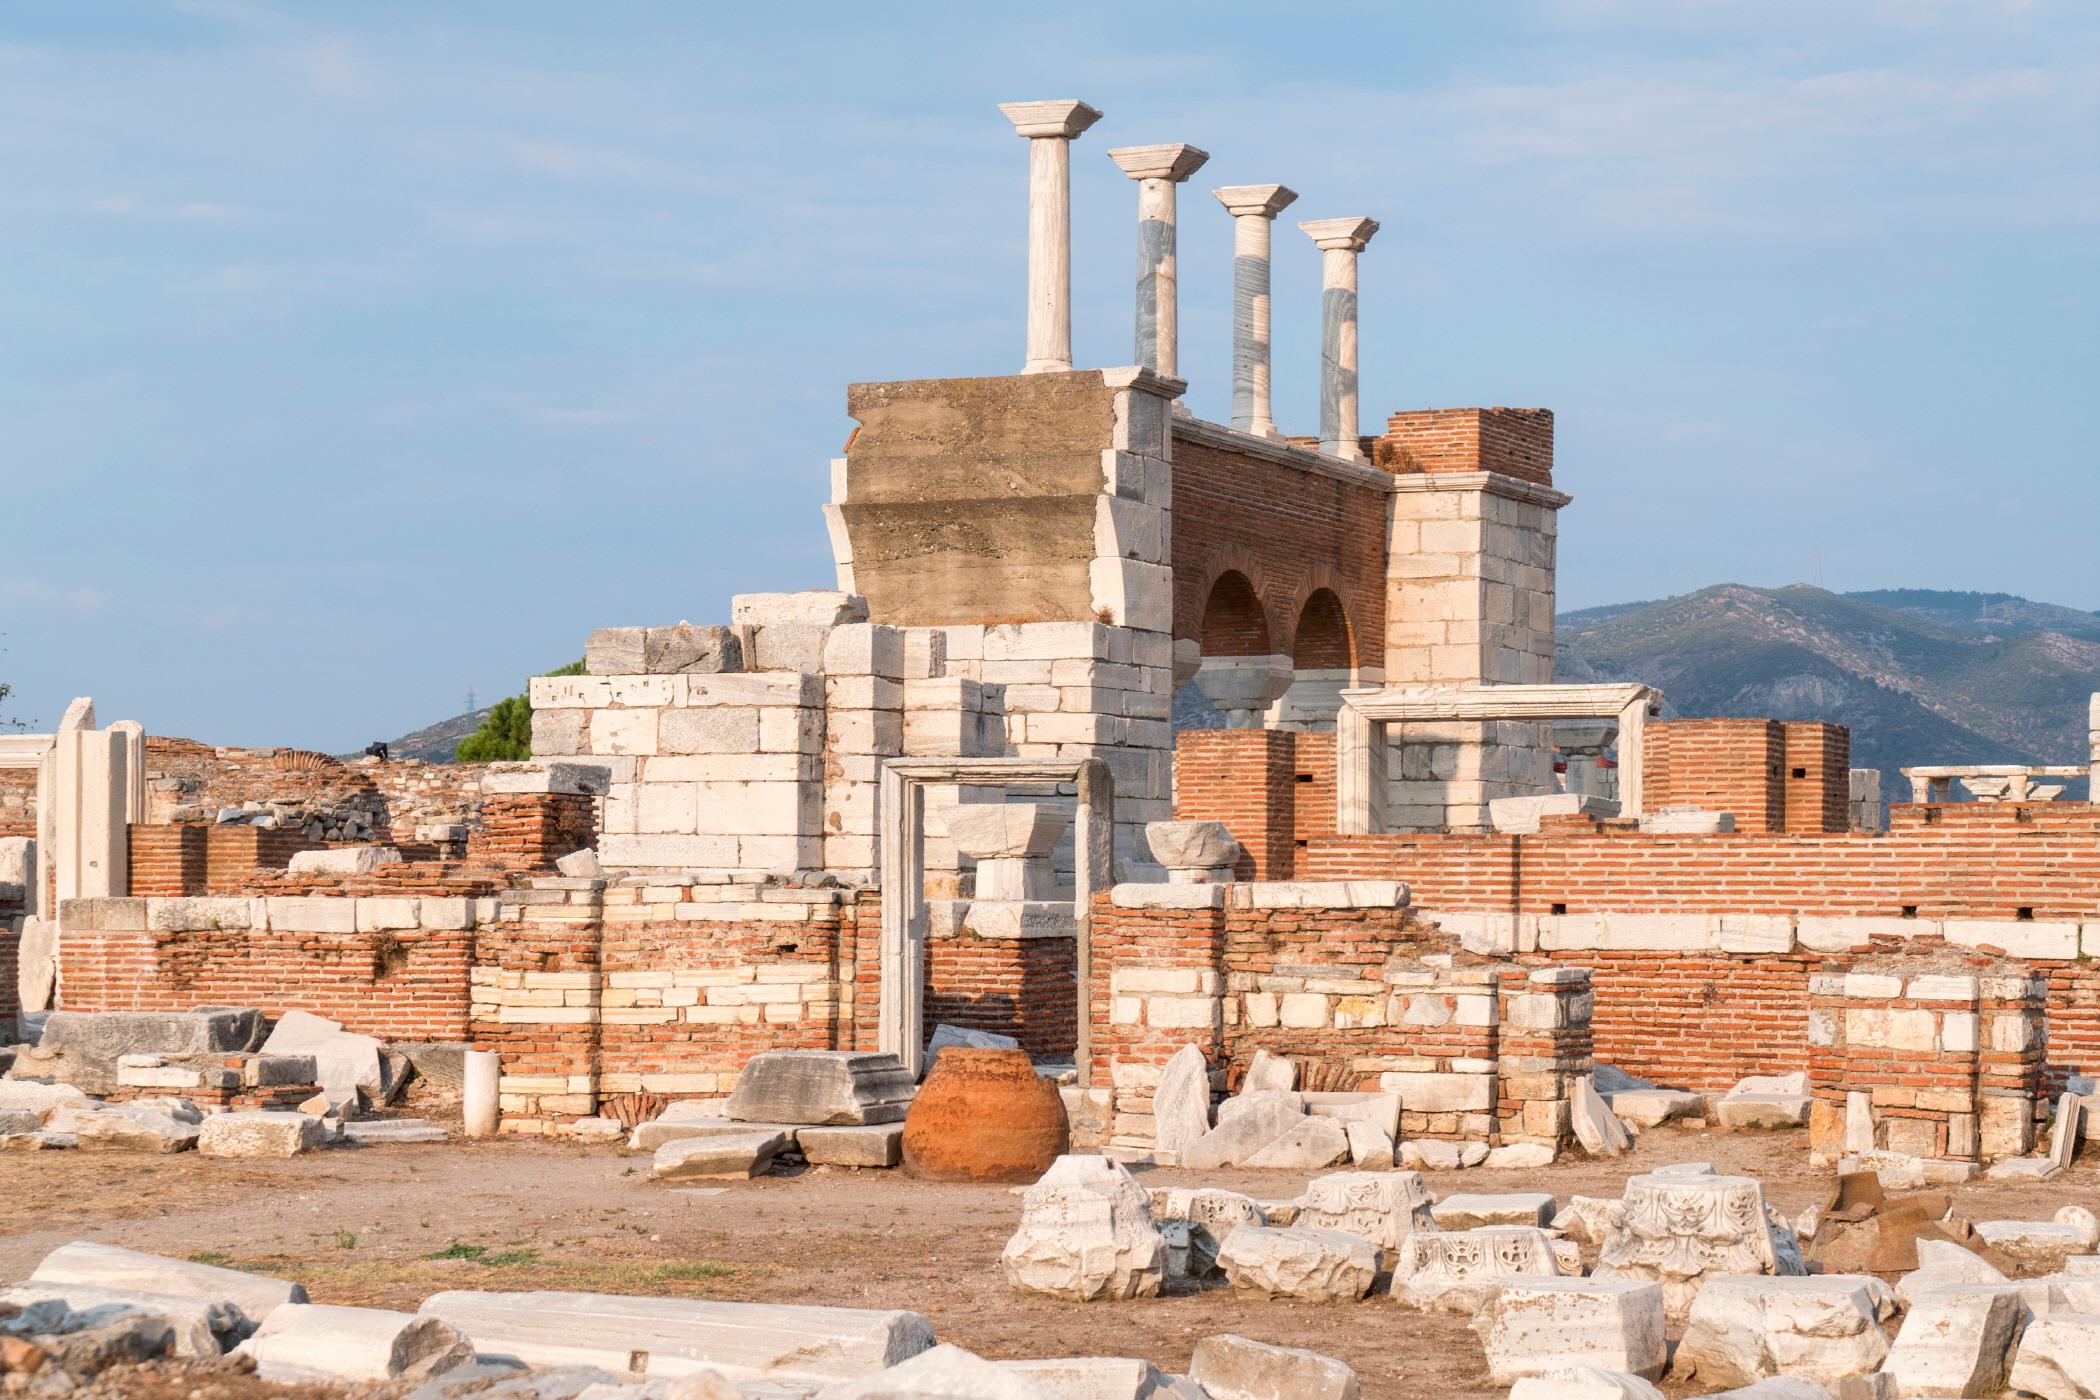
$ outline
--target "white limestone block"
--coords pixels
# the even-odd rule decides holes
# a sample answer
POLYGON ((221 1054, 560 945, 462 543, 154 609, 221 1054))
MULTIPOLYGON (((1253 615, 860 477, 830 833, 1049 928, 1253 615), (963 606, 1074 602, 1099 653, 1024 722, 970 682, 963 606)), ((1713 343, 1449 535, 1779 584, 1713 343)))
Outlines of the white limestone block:
POLYGON ((76 1283, 51 1283, 31 1280, 0 1290, 0 1304, 27 1309, 40 1304, 56 1304, 74 1313, 90 1313, 107 1308, 139 1311, 167 1325, 172 1331, 171 1355, 188 1358, 214 1358, 222 1355, 225 1345, 249 1331, 254 1325, 232 1301, 76 1283))
POLYGON ((1054 1400, 1054 1393, 1034 1377, 1005 1363, 990 1361, 951 1344, 939 1344, 879 1373, 827 1385, 814 1392, 808 1400, 1054 1400))
POLYGON ((290 858, 287 868, 290 874, 349 875, 369 873, 383 866, 401 863, 403 858, 399 850, 393 847, 367 846, 363 847, 342 847, 296 852, 290 858))
POLYGON ((665 1143, 656 1150, 651 1168, 654 1179, 664 1181, 725 1177, 749 1179, 766 1173, 778 1153, 786 1149, 793 1140, 784 1132, 762 1130, 679 1138, 665 1143))
POLYGON ((2068 1257, 2089 1252, 2092 1247, 2091 1234, 2086 1223, 2092 1215, 2081 1207, 2069 1206, 2059 1211, 2057 1219, 2050 1221, 2003 1220, 1976 1222, 1974 1229, 1979 1239, 2019 1264, 2039 1272, 2052 1272, 2068 1257))
POLYGON ((1689 1091, 1650 1088, 1624 1090, 1602 1096, 1619 1120, 1645 1128, 1660 1126, 1675 1119, 1703 1116, 1707 1109, 1703 1096, 1689 1091))
POLYGON ((1515 1143, 1493 1148, 1488 1153, 1484 1163, 1487 1168, 1498 1170, 1515 1170, 1534 1169, 1551 1165, 1556 1155, 1552 1147, 1542 1143, 1515 1143))
POLYGON ((461 1291, 435 1293, 419 1311, 444 1321, 471 1338, 480 1354, 512 1357, 532 1367, 596 1366, 624 1376, 684 1377, 716 1372, 730 1377, 822 1382, 861 1377, 900 1363, 934 1345, 933 1326, 915 1312, 543 1291, 506 1293, 461 1291))
POLYGON ((1632 1140, 1613 1110, 1597 1092, 1591 1076, 1583 1076, 1576 1082, 1571 1105, 1571 1120, 1578 1141, 1587 1153, 1594 1157, 1619 1157, 1631 1148, 1632 1140))
POLYGON ((424 1379, 474 1361, 475 1345, 453 1327, 435 1317, 381 1309, 293 1303, 275 1310, 256 1332, 236 1350, 254 1359, 257 1376, 267 1381, 424 1379))
POLYGON ((732 622, 737 625, 758 627, 783 624, 801 624, 834 627, 867 622, 869 614, 867 600, 863 597, 837 590, 806 590, 797 592, 744 594, 732 596, 732 622))
POLYGON ((1562 1273, 1549 1236, 1537 1228, 1499 1226, 1463 1231, 1419 1231, 1407 1237, 1393 1254, 1391 1295, 1421 1310, 1473 1312, 1481 1305, 1494 1286, 1507 1276, 1557 1277, 1562 1273))
POLYGON ((1706 1279, 1691 1307, 1686 1331, 1675 1356, 1674 1374, 1696 1378, 1704 1385, 1743 1385, 1775 1374, 1832 1382, 1876 1371, 1890 1347, 1879 1325, 1884 1301, 1893 1309, 1893 1296, 1879 1279, 1855 1275, 1775 1278, 1722 1275, 1706 1279))
POLYGON ((1061 1157, 1024 1195, 1021 1225, 1002 1251, 1001 1263, 1010 1286, 1078 1301, 1158 1296, 1164 1275, 1166 1245, 1151 1219, 1146 1195, 1126 1168, 1101 1156, 1070 1154, 1061 1157))
POLYGON ((1336 1119, 1306 1117, 1301 1118, 1284 1132, 1238 1163, 1249 1168, 1291 1170, 1317 1170, 1345 1160, 1349 1157, 1349 1139, 1346 1131, 1336 1119))
POLYGON ((1896 1286, 1898 1295, 1907 1306, 1926 1290, 1948 1285, 1993 1284, 2006 1282, 2006 1276, 1982 1257, 1952 1241, 1921 1239, 1915 1242, 1920 1268, 1900 1276, 1896 1286))
POLYGON ((1813 1102, 1813 1097, 1806 1094, 1770 1094, 1733 1091, 1713 1104, 1715 1116, 1723 1126, 1738 1129, 1788 1129, 1806 1126, 1813 1102))
POLYGON ((1053 1400, 1203 1400, 1198 1388, 1184 1377, 1170 1376, 1143 1359, 1111 1357, 1076 1357, 1047 1359, 1003 1360, 993 1364, 1021 1376, 1039 1387, 1053 1400))
POLYGON ((1357 1301, 1368 1292, 1378 1272, 1379 1250, 1369 1239, 1344 1231, 1301 1224, 1288 1227, 1243 1225, 1232 1231, 1219 1250, 1218 1261, 1235 1291, 1307 1301, 1357 1301))
POLYGON ((1660 1286, 1650 1283, 1549 1277, 1503 1279, 1489 1293, 1472 1324, 1482 1341, 1491 1379, 1501 1384, 1578 1364, 1655 1379, 1661 1375, 1667 1363, 1664 1299, 1660 1286))
MULTIPOLYGON (((1262 1095, 1257 1102, 1242 1111, 1232 1108, 1236 1100, 1228 1099, 1219 1106, 1218 1124, 1181 1154, 1179 1165, 1204 1171, 1243 1163, 1306 1120, 1306 1115, 1280 1095, 1262 1095)), ((1342 1134, 1341 1151, 1347 1152, 1346 1133, 1342 1134)))
POLYGON ((2010 1353, 2027 1310, 2016 1291, 1938 1288, 1924 1291, 1914 1298, 1881 1369, 1894 1377, 1901 1395, 1989 1396, 2003 1387, 2010 1364, 2010 1353))
POLYGON ((1393 1135, 1377 1123, 1361 1119, 1342 1119, 1349 1146, 1349 1161, 1354 1167, 1375 1171, 1388 1171, 1395 1166, 1396 1143, 1393 1135))

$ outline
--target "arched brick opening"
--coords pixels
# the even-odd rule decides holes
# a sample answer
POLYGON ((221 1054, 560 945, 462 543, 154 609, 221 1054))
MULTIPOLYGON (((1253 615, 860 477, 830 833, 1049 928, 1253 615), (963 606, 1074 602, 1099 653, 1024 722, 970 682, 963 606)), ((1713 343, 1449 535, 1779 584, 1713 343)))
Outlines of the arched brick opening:
POLYGON ((1266 655, 1272 651, 1271 635, 1265 612, 1250 580, 1241 572, 1234 570, 1221 574, 1213 584, 1205 604, 1199 639, 1205 657, 1266 655))
POLYGON ((1293 665, 1300 670, 1347 670, 1354 666, 1354 637, 1340 599, 1334 591, 1323 587, 1311 593, 1300 612, 1293 642, 1293 665))

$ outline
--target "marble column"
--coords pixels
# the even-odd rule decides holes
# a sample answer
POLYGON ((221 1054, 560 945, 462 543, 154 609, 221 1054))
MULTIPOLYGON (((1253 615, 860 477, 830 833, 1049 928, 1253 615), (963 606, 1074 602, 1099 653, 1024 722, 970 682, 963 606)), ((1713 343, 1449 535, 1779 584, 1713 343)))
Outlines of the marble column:
POLYGON ((1222 187, 1212 193, 1235 218, 1232 427, 1261 436, 1280 437, 1271 413, 1271 226, 1277 214, 1296 199, 1296 193, 1279 184, 1222 187))
POLYGON ((1320 386, 1320 451, 1346 460, 1362 460, 1359 430, 1358 381, 1358 255, 1379 228, 1377 221, 1364 217, 1304 221, 1298 225, 1323 252, 1322 368, 1320 386))
POLYGON ((1070 250, 1069 145, 1100 118, 1100 111, 1076 99, 999 104, 1019 135, 1030 140, 1029 231, 1027 310, 1027 354, 1022 373, 1071 371, 1070 326, 1070 250))
POLYGON ((1177 228, 1177 187, 1205 164, 1209 153, 1191 145, 1178 143, 1112 149, 1107 154, 1129 177, 1139 182, 1138 262, 1136 292, 1135 362, 1168 378, 1177 378, 1178 313, 1177 228))

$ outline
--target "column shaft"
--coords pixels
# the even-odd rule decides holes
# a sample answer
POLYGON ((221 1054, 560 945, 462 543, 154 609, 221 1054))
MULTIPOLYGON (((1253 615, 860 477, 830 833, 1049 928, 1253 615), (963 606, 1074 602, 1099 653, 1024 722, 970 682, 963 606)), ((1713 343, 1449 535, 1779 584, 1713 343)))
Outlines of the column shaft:
POLYGON ((1070 248, 1069 141, 1055 136, 1030 139, 1029 236, 1027 311, 1027 353, 1023 373, 1064 371, 1072 368, 1070 341, 1070 248))
POLYGON ((1271 218, 1264 215, 1241 215, 1235 222, 1232 427, 1260 435, 1274 435, 1271 399, 1271 218))
POLYGON ((1330 248, 1323 251, 1323 313, 1320 435, 1322 451, 1348 459, 1360 458, 1358 392, 1357 254, 1351 250, 1330 248))
POLYGON ((1177 198, 1175 182, 1161 178, 1147 178, 1139 182, 1139 227, 1135 351, 1135 362, 1168 377, 1177 377, 1178 296, 1177 271, 1177 198))

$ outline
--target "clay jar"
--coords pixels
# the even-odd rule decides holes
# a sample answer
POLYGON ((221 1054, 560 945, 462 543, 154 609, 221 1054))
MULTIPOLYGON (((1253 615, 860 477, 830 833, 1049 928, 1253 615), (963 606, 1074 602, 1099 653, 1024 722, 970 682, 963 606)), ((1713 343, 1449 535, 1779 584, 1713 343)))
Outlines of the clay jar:
POLYGON ((906 1116, 902 1143, 905 1167, 916 1175, 939 1180, 1012 1182, 1035 1181, 1069 1146, 1067 1113, 1054 1083, 1038 1075, 1026 1050, 951 1047, 941 1051, 906 1116))

